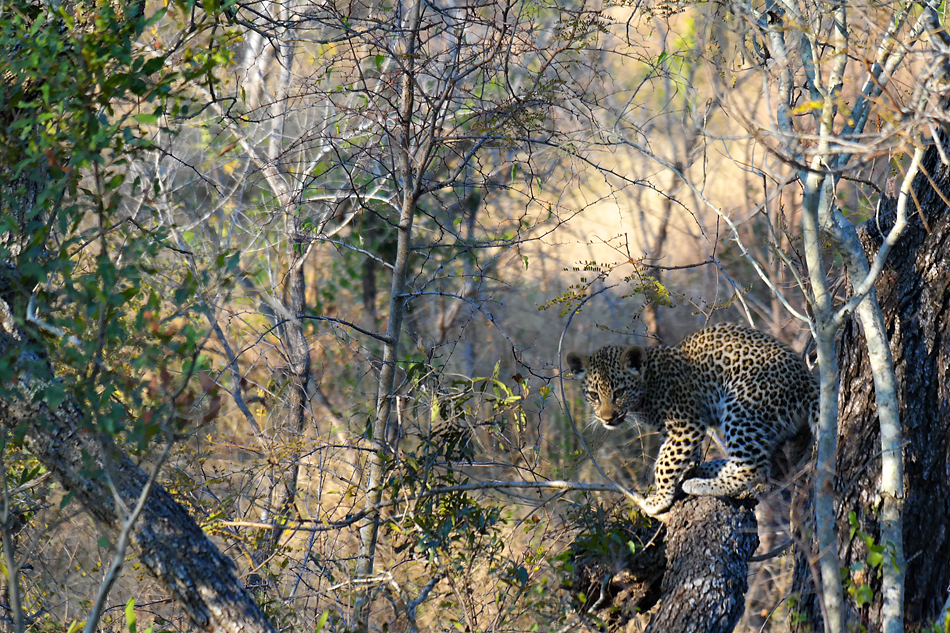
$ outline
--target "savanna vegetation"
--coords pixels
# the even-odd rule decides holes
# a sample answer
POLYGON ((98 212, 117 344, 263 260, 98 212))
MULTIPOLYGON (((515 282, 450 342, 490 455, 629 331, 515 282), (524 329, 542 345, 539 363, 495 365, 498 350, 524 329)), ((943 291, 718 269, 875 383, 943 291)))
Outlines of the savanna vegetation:
POLYGON ((950 624, 948 433, 948 187, 946 6, 936 3, 792 1, 730 2, 439 1, 169 0, 163 3, 11 0, 0 6, 0 537, 0 627, 5 631, 533 631, 538 630, 947 631, 950 624), (686 499, 665 527, 641 514, 624 490, 646 490, 657 439, 641 427, 608 436, 594 427, 561 361, 567 352, 622 341, 673 343, 708 322, 748 322, 800 350, 820 378, 822 412, 813 455, 756 503, 686 499), (675 590, 704 575, 709 560, 723 563, 709 611, 675 590))

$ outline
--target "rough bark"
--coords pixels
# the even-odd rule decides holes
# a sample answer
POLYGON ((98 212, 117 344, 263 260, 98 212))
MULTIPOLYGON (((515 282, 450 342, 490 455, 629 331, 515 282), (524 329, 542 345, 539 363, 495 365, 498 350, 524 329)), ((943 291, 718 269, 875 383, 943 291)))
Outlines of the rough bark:
MULTIPOLYGON (((919 631, 941 611, 950 579, 950 535, 946 529, 950 519, 950 384, 950 214, 946 202, 950 197, 950 167, 941 163, 937 149, 929 148, 913 189, 922 213, 909 217, 909 226, 889 256, 888 263, 876 285, 895 366, 903 434, 906 439, 903 458, 905 466, 904 549, 907 561, 904 606, 907 631, 919 631)), ((839 554, 842 567, 852 570, 846 582, 852 589, 846 597, 848 623, 874 631, 880 629, 881 585, 879 570, 869 566, 869 547, 860 533, 849 530, 849 516, 854 513, 858 530, 872 539, 873 545, 880 545, 881 468, 879 426, 870 369, 860 324, 854 319, 844 327, 838 352, 841 375, 839 438, 835 486, 839 554), (870 602, 858 604, 856 595, 870 596, 870 602), (857 589, 866 585, 871 591, 857 589)), ((796 588, 802 595, 799 611, 803 618, 789 629, 796 631, 821 630, 821 619, 817 604, 811 596, 806 559, 799 555, 796 588)), ((870 220, 859 233, 868 256, 874 256, 893 220, 893 204, 887 204, 880 218, 870 220)))
MULTIPOLYGON (((115 528, 121 519, 104 473, 108 475, 127 507, 133 507, 148 478, 145 472, 107 440, 88 433, 82 422, 85 414, 69 395, 58 407, 51 408, 39 394, 55 381, 46 362, 35 351, 34 346, 15 339, 8 333, 0 331, 0 366, 4 367, 4 385, 0 392, 0 420, 15 433, 24 432, 24 445, 101 525, 115 528)), ((234 563, 217 549, 188 513, 161 486, 154 486, 132 539, 139 560, 165 587, 199 630, 226 633, 254 633, 273 630, 253 598, 247 593, 234 572, 234 563)))
POLYGON ((688 499, 674 507, 667 524, 666 550, 667 566, 663 581, 660 608, 654 615, 646 631, 662 632, 726 633, 733 630, 743 612, 745 595, 748 588, 748 562, 758 546, 757 524, 752 504, 715 498, 701 497, 688 499))
POLYGON ((691 497, 675 504, 666 518, 666 528, 656 535, 656 527, 631 530, 631 540, 649 545, 634 555, 625 553, 604 563, 604 559, 577 564, 572 588, 575 594, 583 592, 588 603, 593 602, 592 609, 608 631, 621 631, 637 611, 644 611, 659 603, 646 630, 650 632, 679 633, 727 633, 733 630, 742 615, 748 584, 748 563, 759 543, 753 502, 707 497, 691 497))

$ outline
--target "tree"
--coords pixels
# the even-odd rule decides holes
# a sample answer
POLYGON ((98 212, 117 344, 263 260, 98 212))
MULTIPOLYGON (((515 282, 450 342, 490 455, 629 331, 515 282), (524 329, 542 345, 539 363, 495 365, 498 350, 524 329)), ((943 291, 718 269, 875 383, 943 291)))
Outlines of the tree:
MULTIPOLYGON (((919 188, 935 172, 936 157, 945 152, 935 132, 946 122, 942 81, 945 71, 944 17, 934 5, 913 5, 894 12, 861 11, 850 5, 782 2, 757 7, 738 2, 697 13, 705 19, 683 29, 706 57, 710 86, 691 84, 699 95, 713 93, 718 106, 735 123, 721 142, 728 148, 737 123, 748 132, 750 143, 766 150, 760 160, 745 159, 742 169, 761 176, 763 186, 752 206, 756 211, 782 200, 790 183, 801 185, 790 197, 802 215, 786 214, 780 222, 764 222, 769 252, 756 251, 740 224, 706 194, 706 172, 690 174, 678 156, 662 157, 647 136, 638 136, 638 111, 630 107, 626 143, 681 178, 701 203, 715 211, 727 226, 741 253, 789 314, 808 324, 815 338, 822 383, 822 418, 819 433, 814 499, 815 517, 806 530, 814 557, 799 568, 799 580, 809 577, 820 587, 799 627, 840 631, 853 624, 890 630, 918 627, 938 615, 939 599, 904 596, 905 573, 920 573, 903 555, 911 529, 904 522, 904 444, 922 441, 898 414, 901 370, 895 375, 880 298, 875 291, 882 269, 889 278, 893 259, 916 251, 891 252, 925 193, 919 188), (853 392, 853 380, 840 393, 835 338, 844 322, 849 321, 840 366, 848 378, 864 348, 869 358, 857 365, 874 377, 875 419, 880 432, 872 433, 865 417, 856 444, 850 420, 839 416, 839 406, 867 405, 867 391, 853 392), (790 290, 777 279, 763 258, 781 260, 799 284, 790 290), (871 233, 887 231, 870 250, 860 243, 855 225, 870 217, 871 233), (890 154, 897 183, 889 192, 884 182, 889 174, 876 165, 881 155, 890 154), (801 239, 791 234, 787 249, 779 249, 791 221, 802 222, 801 239), (838 261, 851 281, 851 295, 840 297, 838 261), (879 441, 880 470, 866 454, 869 438, 879 441), (842 588, 840 553, 851 575, 842 588), (879 498, 880 502, 846 505, 842 500, 879 498), (799 289, 808 302, 807 313, 792 295, 799 289), (853 327, 867 334, 862 338, 850 335, 853 327), (750 77, 755 79, 755 89, 743 87, 750 77), (855 56, 867 55, 865 63, 854 64, 855 56), (912 603, 916 615, 904 616, 912 603)), ((657 59, 667 60, 690 46, 662 48, 657 59)), ((936 334, 923 345, 939 345, 942 339, 936 334)), ((892 291, 887 301, 901 303, 892 291)), ((908 286, 908 301, 917 292, 908 286)))
MULTIPOLYGON (((581 51, 602 26, 595 10, 503 3, 466 7, 407 4, 308 8, 294 5, 176 5, 126 32, 107 6, 91 34, 69 31, 73 14, 27 8, 30 19, 7 40, 15 51, 30 30, 60 20, 67 28, 43 27, 65 40, 63 73, 43 78, 43 56, 25 48, 22 87, 38 87, 43 99, 18 111, 28 134, 9 143, 37 164, 27 201, 12 175, 5 182, 5 206, 23 212, 4 224, 15 244, 3 252, 6 368, 2 417, 15 433, 5 455, 20 483, 55 472, 61 487, 43 493, 82 501, 105 523, 122 527, 86 627, 94 628, 125 558, 127 537, 149 563, 157 542, 164 553, 149 566, 197 627, 267 628, 242 582, 257 587, 272 619, 368 628, 379 615, 380 591, 414 627, 418 608, 443 580, 464 605, 477 578, 454 573, 477 568, 510 584, 511 598, 493 616, 501 623, 521 616, 519 602, 528 592, 526 567, 498 539, 500 507, 473 499, 468 491, 505 485, 472 486, 456 467, 481 439, 516 453, 541 441, 528 425, 525 405, 533 389, 522 375, 451 378, 445 363, 433 358, 460 313, 446 299, 488 316, 490 277, 503 254, 526 242, 549 218, 558 223, 556 189, 542 195, 543 176, 569 152, 576 125, 554 125, 566 105, 580 113, 588 95, 567 80, 588 61, 581 51), (325 262, 349 267, 356 256, 388 270, 387 326, 331 315, 345 302, 349 271, 316 293, 325 262), (313 341, 335 340, 356 367, 351 373, 376 384, 370 406, 360 392, 340 415, 310 364, 313 341), (202 444, 212 430, 249 439, 256 462, 239 476, 207 476, 202 444), (212 514, 232 520, 202 526, 251 561, 240 582, 197 527, 162 491, 161 482, 197 515, 212 514), (244 87, 227 83, 229 29, 220 16, 251 32, 242 66, 253 78, 244 87), (203 610, 191 604, 200 575, 215 578, 209 600, 236 606, 210 625, 203 610), (58 422, 57 433, 96 439, 53 453, 44 448, 43 414, 58 422), (279 572, 293 560, 294 573, 319 587, 319 601, 296 597, 279 572), (410 311, 439 310, 440 343, 428 346, 410 311), (425 579, 408 598, 391 574, 418 558, 425 579), (75 93, 91 99, 58 119, 51 139, 42 123, 75 93), (225 390, 245 423, 235 431, 219 420, 225 390), (180 564, 196 546, 216 563, 213 571, 180 564), (155 523, 181 523, 184 537, 148 537, 155 523), (30 373, 20 372, 19 340, 29 341, 30 373), (186 467, 162 468, 171 455, 185 459, 193 449, 198 454, 186 467), (390 568, 375 574, 382 531, 390 568), (314 552, 313 543, 324 530, 340 542, 314 552), (54 460, 87 460, 78 476, 54 460), (408 421, 418 425, 407 449, 400 443, 408 421), (481 215, 487 197, 504 209, 481 215), (146 479, 125 453, 149 466, 146 479), (93 52, 96 74, 80 73, 93 52), (400 352, 408 328, 419 338, 400 352), (320 488, 314 496, 300 496, 307 485, 320 488), (280 69, 270 81, 268 59, 280 69), (259 414, 252 405, 277 405, 259 414)), ((52 539, 59 516, 47 520, 45 506, 27 504, 32 539, 52 539)), ((48 613, 45 588, 37 583, 14 612, 48 613)), ((375 266, 363 266, 364 304, 376 302, 375 266)), ((546 489, 537 454, 522 468, 541 481, 514 484, 546 489)), ((88 598, 64 576, 51 579, 78 602, 88 598)), ((17 552, 8 550, 11 594, 17 594, 17 552)), ((1 165, 15 174, 23 156, 15 155, 1 165)), ((14 512, 3 519, 10 533, 21 528, 14 512)))
MULTIPOLYGON (((197 369, 196 335, 187 325, 174 334, 160 327, 157 293, 138 277, 151 271, 135 259, 154 257, 161 233, 138 232, 137 214, 116 220, 117 192, 124 179, 123 164, 148 142, 137 136, 135 123, 183 113, 174 96, 175 83, 206 75, 215 63, 186 63, 179 73, 160 72, 167 58, 137 51, 133 42, 154 23, 142 14, 144 6, 76 3, 61 8, 22 2, 3 6, 0 46, 7 56, 0 92, 4 115, 0 163, 3 239, 0 243, 0 420, 0 441, 4 454, 2 531, 5 605, 15 633, 37 626, 44 610, 35 608, 32 592, 21 592, 25 555, 16 545, 20 531, 41 511, 53 481, 68 493, 61 505, 75 501, 105 527, 115 557, 85 622, 87 632, 95 630, 130 543, 135 546, 139 561, 161 582, 195 624, 210 631, 270 630, 270 624, 234 573, 233 563, 218 551, 192 517, 155 480, 196 397, 186 390, 197 369), (155 436, 164 444, 150 467, 132 460, 128 451, 142 459, 155 436), (136 378, 161 365, 161 385, 145 392, 136 378), (134 362, 118 350, 134 348, 142 353, 134 362), (148 327, 155 336, 147 345, 139 335, 148 327), (169 377, 168 366, 183 370, 179 381, 169 377)), ((215 19, 207 15, 204 24, 194 23, 197 32, 215 19)), ((177 295, 184 303, 191 295, 187 288, 177 295)), ((204 416, 215 417, 213 405, 204 416)))
MULTIPOLYGON (((329 362, 331 354, 309 343, 318 340, 341 349, 358 378, 375 384, 348 391, 347 413, 330 415, 339 443, 317 448, 319 462, 338 464, 340 485, 355 486, 360 509, 347 507, 346 516, 361 516, 355 567, 339 569, 354 593, 340 597, 339 617, 357 629, 366 629, 374 616, 373 603, 392 572, 376 573, 380 530, 417 532, 434 583, 450 577, 452 559, 443 551, 456 518, 432 509, 441 524, 432 525, 415 509, 394 524, 379 509, 406 494, 421 494, 440 481, 452 487, 459 458, 472 459, 473 434, 484 429, 493 445, 508 442, 497 419, 526 400, 527 382, 517 378, 515 390, 501 380, 497 366, 489 377, 452 379, 440 351, 463 341, 453 322, 467 313, 469 331, 477 317, 496 328, 488 294, 498 262, 528 264, 516 249, 566 219, 542 178, 570 155, 569 143, 582 129, 559 122, 565 114, 582 116, 590 94, 568 79, 590 63, 583 50, 602 28, 598 13, 587 8, 501 1, 476 6, 409 2, 307 6, 270 4, 241 6, 235 20, 250 33, 243 66, 250 76, 242 88, 243 108, 208 94, 211 127, 231 160, 259 171, 262 180, 249 205, 254 222, 200 223, 208 238, 189 245, 212 254, 234 225, 244 250, 242 286, 264 300, 280 334, 282 375, 274 372, 270 383, 288 415, 268 428, 244 410, 250 427, 276 459, 260 527, 273 530, 271 545, 254 553, 261 566, 273 557, 288 519, 326 520, 343 514, 340 505, 308 519, 295 507, 296 487, 308 435, 332 432, 312 409, 310 395, 320 393, 331 374, 311 375, 310 357, 315 351, 329 362), (353 269, 359 270, 365 316, 327 316, 338 307, 347 312, 353 269), (493 401, 487 421, 478 419, 485 404, 468 404, 474 389, 508 391, 493 401), (277 240, 286 251, 273 259, 269 245, 255 252, 252 245, 277 240), (411 420, 423 439, 401 444, 411 420), (324 262, 335 262, 341 275, 324 277, 324 262), (280 70, 268 78, 264 70, 273 58, 280 70), (272 38, 264 51, 261 36, 272 38)), ((228 390, 240 400, 245 367, 269 361, 225 340, 254 340, 237 327, 218 336, 234 378, 228 390)), ((497 508, 483 508, 462 494, 438 502, 473 514, 479 540, 497 519, 497 508)), ((227 170, 212 204, 244 213, 246 190, 231 181, 227 170)), ((256 341, 268 338, 275 324, 261 324, 256 341)), ((170 150, 184 156, 190 139, 170 150)), ((523 414, 516 413, 519 433, 526 432, 523 414)), ((467 364, 474 367, 474 345, 470 346, 467 364)), ((424 584, 419 601, 432 589, 424 584)))
MULTIPOLYGON (((820 593, 804 626, 820 627, 822 620, 815 617, 820 602, 825 630, 841 631, 866 604, 874 604, 874 616, 860 620, 865 627, 881 625, 884 630, 905 630, 904 572, 908 570, 903 552, 907 533, 903 523, 903 438, 897 410, 897 388, 875 284, 917 201, 910 187, 920 168, 925 146, 929 145, 931 172, 941 149, 933 131, 946 120, 939 78, 943 76, 941 16, 929 5, 909 7, 881 24, 873 18, 875 11, 857 17, 851 8, 835 4, 828 13, 816 3, 771 4, 762 9, 739 3, 717 9, 730 11, 708 16, 706 45, 721 55, 716 64, 717 77, 734 88, 747 68, 770 87, 768 110, 755 110, 733 98, 742 91, 721 92, 724 111, 739 120, 789 170, 775 175, 778 184, 800 181, 803 235, 801 254, 774 252, 788 263, 805 261, 808 268, 800 273, 811 310, 808 316, 797 310, 749 251, 740 245, 766 283, 792 313, 809 322, 815 337, 822 380, 822 410, 815 487, 814 559, 801 578, 820 570, 820 593), (866 343, 871 363, 862 366, 874 376, 881 471, 874 485, 883 499, 874 511, 835 504, 835 491, 843 480, 856 497, 866 498, 868 492, 836 468, 857 445, 846 435, 838 428, 838 367, 833 341, 840 326, 853 313, 867 338, 845 337, 844 344, 866 343), (870 166, 882 148, 904 149, 909 144, 912 158, 903 163, 899 190, 894 192, 896 221, 886 225, 889 232, 867 256, 841 206, 839 181, 870 166), (872 547, 878 593, 871 591, 856 557, 842 547, 858 536, 866 536, 864 547, 872 547), (844 300, 836 297, 827 267, 828 246, 841 260, 852 282, 852 295, 844 300), (837 542, 859 580, 851 579, 842 594, 837 542), (917 78, 905 87, 899 69, 914 48, 920 55, 907 76, 917 78), (855 48, 878 51, 863 67, 849 62, 855 48), (882 124, 871 134, 865 127, 875 111, 882 124), (860 516, 849 534, 848 511, 860 516), (925 32, 931 34, 926 43, 918 37, 925 32)), ((846 348, 844 360, 853 365, 861 348, 846 348)), ((918 622, 937 616, 932 608, 912 620, 918 622)), ((841 393, 842 404, 858 396, 846 390, 841 393)), ((737 228, 724 213, 736 239, 742 239, 737 228)), ((880 213, 866 212, 876 223, 882 222, 880 213)), ((636 147, 651 157, 655 155, 637 143, 636 147)), ((764 174, 774 173, 770 168, 756 167, 764 174)), ((677 173, 672 163, 658 160, 677 173)))
MULTIPOLYGON (((946 598, 941 588, 948 582, 943 566, 937 563, 947 546, 941 527, 947 516, 946 481, 932 474, 946 464, 947 395, 945 391, 946 323, 939 305, 944 305, 946 253, 943 243, 947 222, 947 165, 940 155, 946 152, 946 131, 941 127, 939 141, 927 149, 912 187, 915 212, 907 218, 908 226, 891 253, 876 287, 895 364, 901 416, 905 438, 905 519, 901 542, 906 553, 905 630, 925 630, 933 623, 946 629, 946 598)), ((871 371, 864 349, 864 335, 858 321, 848 321, 839 348, 839 363, 842 368, 841 421, 835 471, 836 522, 852 528, 838 533, 837 548, 846 576, 848 620, 872 629, 881 620, 884 553, 894 547, 882 534, 879 517, 882 461, 876 448, 880 432, 875 410, 869 401, 872 391, 861 386, 869 384, 871 371)), ((870 258, 877 253, 896 219, 896 200, 884 200, 879 220, 862 226, 861 242, 870 258)), ((808 591, 807 574, 799 574, 798 590, 804 594, 800 610, 807 618, 800 629, 820 628, 821 614, 808 591)))
MULTIPOLYGON (((596 526, 578 519, 622 494, 613 482, 634 459, 587 449, 552 405, 557 323, 593 344, 636 332, 643 301, 693 303, 690 330, 703 319, 742 318, 789 339, 808 324, 818 343, 825 398, 817 493, 817 555, 798 577, 819 582, 819 598, 800 601, 806 624, 842 631, 860 614, 863 625, 897 628, 934 617, 939 598, 919 596, 921 556, 901 555, 902 497, 896 417, 883 416, 882 472, 890 474, 879 516, 863 505, 851 519, 829 492, 847 470, 863 483, 877 468, 851 468, 849 425, 836 431, 835 333, 854 313, 873 353, 877 411, 888 412, 887 303, 878 273, 909 250, 865 258, 853 227, 876 214, 881 189, 915 232, 913 181, 940 171, 928 146, 943 120, 941 15, 937 6, 844 6, 815 3, 613 6, 501 0, 484 3, 176 3, 146 22, 141 7, 57 10, 18 3, 4 22, 3 151, 3 384, 1 416, 10 431, 3 448, 8 503, 0 517, 15 630, 23 630, 36 612, 64 625, 84 599, 99 606, 81 613, 93 628, 109 594, 142 596, 149 585, 124 566, 126 540, 185 608, 152 607, 163 620, 187 615, 204 627, 204 605, 189 603, 194 575, 214 575, 214 598, 236 606, 217 627, 267 627, 261 608, 279 628, 500 630, 572 624, 580 608, 552 587, 573 574, 560 549, 573 539, 603 545, 596 526), (75 554, 91 580, 71 585, 31 543, 56 543, 58 525, 79 526, 68 514, 73 499, 117 531, 88 529, 90 551, 104 535, 114 548, 75 554), (84 448, 53 451, 44 415, 84 448), (215 571, 189 566, 176 543, 199 544, 215 571), (622 229, 592 227, 605 206, 624 208, 622 229), (593 254, 556 260, 568 242, 579 236, 593 254), (542 312, 534 307, 582 304, 585 314, 542 312), (182 528, 175 537, 148 532, 166 519, 182 528), (839 295, 840 265, 848 270, 854 294, 839 295), (53 606, 44 582, 69 597, 53 606), (41 581, 21 572, 25 564, 44 568, 41 581), (236 570, 211 544, 234 552, 236 570), (60 465, 86 459, 77 474, 60 465)), ((668 547, 714 534, 729 592, 709 596, 724 628, 734 625, 753 538, 710 527, 753 524, 746 505, 714 505, 715 526, 680 521, 663 538, 668 547)), ((676 565, 696 570, 688 555, 654 563, 646 592, 661 602, 653 627, 668 627, 679 603, 676 565)), ((645 308, 657 335, 676 336, 674 311, 645 308)), ((684 518, 708 500, 692 499, 675 510, 684 518)))
POLYGON ((662 525, 654 521, 643 525, 615 515, 599 525, 594 521, 584 523, 584 530, 572 545, 571 553, 573 564, 572 591, 580 611, 595 625, 611 631, 623 631, 638 613, 652 610, 648 631, 696 631, 721 633, 732 631, 742 615, 748 583, 749 561, 759 543, 753 503, 702 497, 695 497, 676 504, 662 525), (597 555, 605 544, 597 541, 605 536, 611 556, 597 555), (703 551, 703 556, 696 556, 697 549, 703 551), (686 602, 692 608, 682 608, 686 602))

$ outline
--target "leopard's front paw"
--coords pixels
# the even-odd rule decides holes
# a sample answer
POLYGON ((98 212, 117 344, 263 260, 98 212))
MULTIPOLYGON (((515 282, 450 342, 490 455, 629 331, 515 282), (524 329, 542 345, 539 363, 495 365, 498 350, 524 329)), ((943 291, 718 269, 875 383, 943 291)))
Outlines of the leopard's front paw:
POLYGON ((638 496, 637 503, 644 513, 651 517, 656 517, 666 512, 673 505, 673 498, 652 494, 646 497, 638 496))

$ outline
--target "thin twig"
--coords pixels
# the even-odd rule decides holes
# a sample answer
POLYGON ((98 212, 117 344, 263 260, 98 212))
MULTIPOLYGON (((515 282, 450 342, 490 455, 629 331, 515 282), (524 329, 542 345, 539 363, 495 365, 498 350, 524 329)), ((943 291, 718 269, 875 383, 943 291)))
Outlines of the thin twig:
POLYGON ((789 539, 765 553, 753 556, 749 558, 749 562, 761 562, 775 557, 788 550, 793 543, 793 539, 789 539))
POLYGON ((600 492, 619 492, 629 497, 634 493, 627 493, 619 485, 589 484, 560 480, 538 482, 489 480, 489 481, 436 488, 419 493, 381 501, 357 513, 350 515, 339 521, 329 522, 319 519, 303 519, 298 523, 278 524, 248 521, 216 521, 214 524, 231 527, 245 527, 259 529, 294 529, 307 532, 323 532, 335 530, 357 523, 368 515, 384 508, 444 494, 477 490, 501 490, 509 488, 554 489, 565 491, 600 492), (308 528, 305 523, 319 523, 320 525, 308 528))

